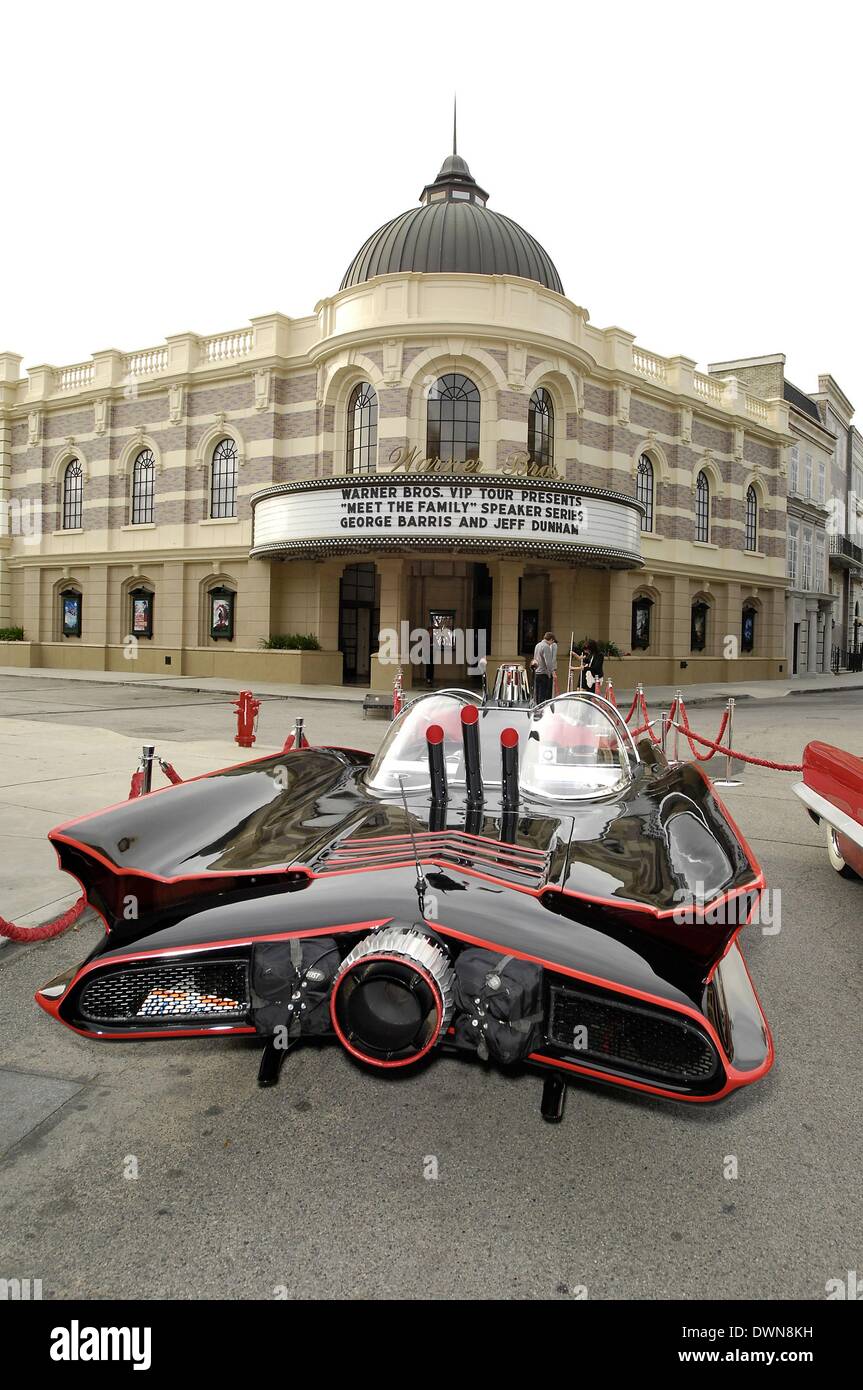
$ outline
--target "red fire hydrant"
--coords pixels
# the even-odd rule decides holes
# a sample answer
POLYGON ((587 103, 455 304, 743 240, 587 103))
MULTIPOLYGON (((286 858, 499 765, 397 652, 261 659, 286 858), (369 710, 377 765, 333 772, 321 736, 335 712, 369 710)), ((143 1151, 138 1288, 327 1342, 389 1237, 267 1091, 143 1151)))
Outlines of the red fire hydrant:
POLYGON ((262 702, 253 696, 252 691, 244 690, 239 693, 238 699, 232 702, 237 711, 237 732, 235 739, 239 746, 245 748, 251 748, 255 742, 258 713, 262 702))

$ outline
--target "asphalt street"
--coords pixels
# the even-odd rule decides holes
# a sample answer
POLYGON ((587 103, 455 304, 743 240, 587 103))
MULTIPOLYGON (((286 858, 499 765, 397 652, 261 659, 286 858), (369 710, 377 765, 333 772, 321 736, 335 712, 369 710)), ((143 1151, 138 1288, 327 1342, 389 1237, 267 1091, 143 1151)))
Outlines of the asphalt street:
MULTIPOLYGON (((826 1281, 863 1268, 863 1166, 861 1162, 863 883, 840 879, 829 866, 821 836, 791 792, 794 775, 751 769, 723 796, 768 875, 772 921, 743 931, 742 946, 774 1035, 778 1063, 766 1079, 718 1106, 683 1107, 582 1085, 570 1086, 564 1122, 550 1127, 539 1118, 540 1080, 444 1059, 397 1081, 364 1073, 337 1045, 300 1050, 287 1059, 278 1088, 256 1088, 258 1047, 243 1040, 96 1044, 57 1026, 32 1002, 35 988, 89 951, 100 929, 91 923, 52 942, 0 949, 0 1278, 42 1278, 45 1297, 289 1297, 572 1298, 585 1287, 589 1298, 824 1298, 826 1281)), ((53 823, 125 797, 139 744, 153 740, 184 774, 237 761, 229 697, 10 677, 0 679, 0 914, 11 916, 76 896, 43 838, 53 823)), ((812 737, 863 750, 863 691, 739 703, 734 742, 757 755, 796 762, 812 737)), ((375 748, 387 727, 348 705, 301 708, 311 740, 375 748)), ((296 707, 271 699, 262 706, 258 749, 280 746, 296 707)), ((719 707, 693 711, 692 727, 710 735, 719 723, 719 707)))

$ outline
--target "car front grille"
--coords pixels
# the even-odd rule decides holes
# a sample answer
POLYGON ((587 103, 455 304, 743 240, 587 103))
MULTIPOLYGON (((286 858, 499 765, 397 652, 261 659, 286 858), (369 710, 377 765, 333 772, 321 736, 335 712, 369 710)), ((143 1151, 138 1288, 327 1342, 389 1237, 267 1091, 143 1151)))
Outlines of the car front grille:
POLYGON ((145 1026, 170 1021, 237 1019, 245 1015, 250 1007, 247 962, 243 960, 213 960, 201 962, 174 961, 169 963, 105 969, 96 973, 83 988, 78 1005, 80 1017, 90 1023, 141 1024, 145 1026))
POLYGON ((548 1038, 557 1047, 565 1049, 580 1061, 599 1063, 617 1070, 695 1087, 704 1086, 714 1078, 720 1066, 718 1054, 712 1042, 704 1032, 685 1018, 633 1003, 567 987, 551 986, 548 1038))

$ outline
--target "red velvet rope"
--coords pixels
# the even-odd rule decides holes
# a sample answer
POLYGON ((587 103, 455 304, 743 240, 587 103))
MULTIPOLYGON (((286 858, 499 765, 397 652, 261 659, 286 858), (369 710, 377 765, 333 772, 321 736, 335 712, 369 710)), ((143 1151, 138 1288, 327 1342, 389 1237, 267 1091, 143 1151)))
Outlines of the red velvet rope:
MULTIPOLYGON (((693 741, 697 736, 692 734, 688 719, 688 714, 681 700, 679 722, 671 725, 684 734, 688 741, 692 752, 695 758, 700 761, 709 761, 714 755, 713 751, 706 754, 699 753, 693 741)), ((713 746, 718 747, 729 720, 729 710, 726 708, 713 746)), ((706 745, 710 746, 709 741, 698 739, 706 745)))
POLYGON ((628 724, 639 703, 639 692, 636 692, 629 710, 625 717, 625 722, 628 724))
POLYGON ((716 742, 703 738, 696 734, 682 730, 690 740, 694 739, 699 743, 711 749, 713 753, 719 753, 743 762, 772 769, 793 772, 801 772, 803 768, 802 764, 789 764, 745 754, 731 749, 716 742))
POLYGON ((34 942, 48 939, 58 936, 68 929, 82 914, 87 904, 83 894, 67 911, 53 921, 34 928, 21 927, 0 917, 0 935, 16 942, 34 942))
MULTIPOLYGON (((802 764, 790 764, 746 754, 733 750, 720 742, 728 724, 730 712, 725 709, 715 740, 710 740, 696 734, 691 730, 684 702, 675 697, 667 718, 667 729, 675 729, 687 739, 693 755, 698 761, 707 762, 717 753, 742 762, 775 770, 798 772, 803 770, 802 764), (709 750, 706 754, 699 753, 696 742, 709 750), (675 723, 675 713, 679 717, 675 723)), ((655 736, 649 723, 645 698, 642 691, 639 703, 645 722, 632 732, 634 739, 647 731, 655 744, 661 744, 661 739, 655 736)))

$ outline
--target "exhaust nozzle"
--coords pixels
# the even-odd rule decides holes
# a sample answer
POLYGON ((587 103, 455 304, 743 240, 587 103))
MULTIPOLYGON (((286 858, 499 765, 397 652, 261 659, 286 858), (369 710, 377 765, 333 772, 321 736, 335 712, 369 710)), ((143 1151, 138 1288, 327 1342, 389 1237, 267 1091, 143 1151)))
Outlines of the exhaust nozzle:
POLYGON ((448 788, 443 748, 444 738, 443 728, 437 724, 431 724, 426 732, 432 801, 434 805, 444 805, 448 800, 448 788))
POLYGON ((465 772, 468 809, 482 806, 484 801, 478 724, 479 712, 475 705, 471 704, 463 707, 461 711, 461 717, 465 762, 465 772))
POLYGON ((509 727, 502 730, 500 735, 502 774, 502 803, 504 811, 512 811, 518 808, 519 802, 518 761, 518 732, 513 728, 509 727))

